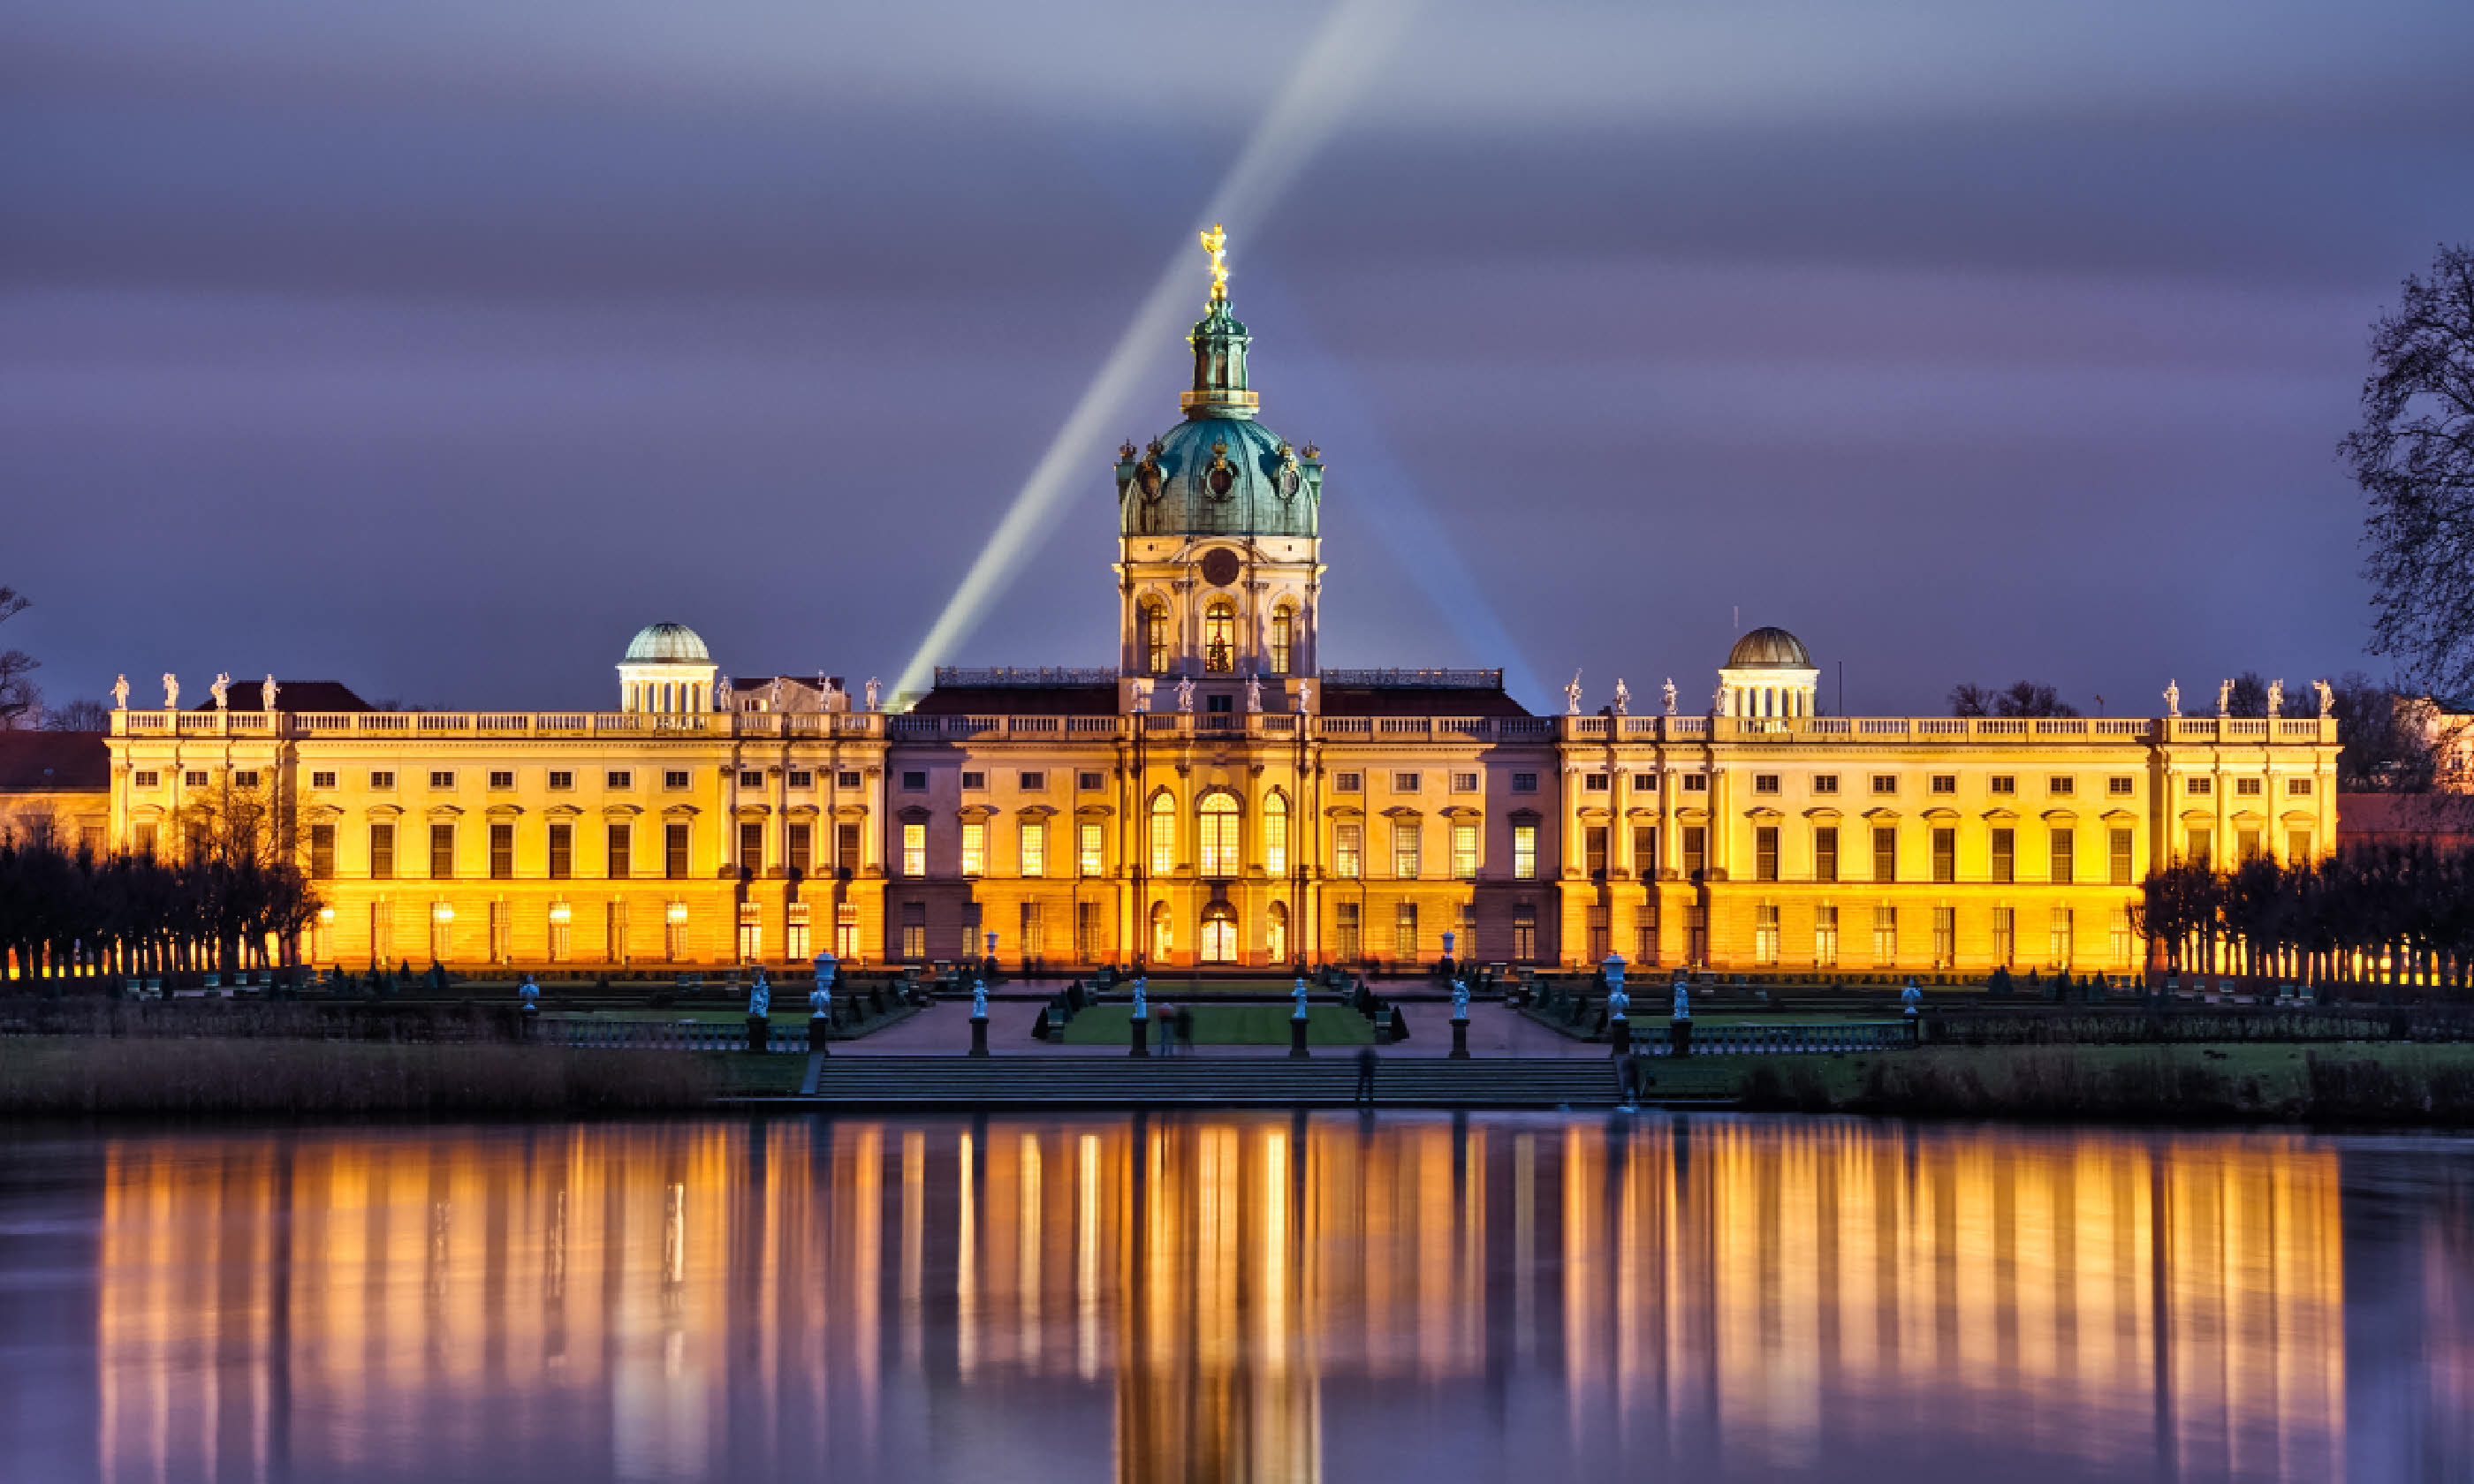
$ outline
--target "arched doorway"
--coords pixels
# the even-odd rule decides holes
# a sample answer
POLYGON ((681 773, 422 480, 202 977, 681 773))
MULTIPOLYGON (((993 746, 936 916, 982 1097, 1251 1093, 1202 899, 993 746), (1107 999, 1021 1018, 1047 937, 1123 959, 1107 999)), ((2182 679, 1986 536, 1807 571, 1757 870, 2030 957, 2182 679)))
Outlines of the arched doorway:
POLYGON ((1173 950, 1173 930, 1170 910, 1166 901, 1154 902, 1151 915, 1152 940, 1151 962, 1157 967, 1170 963, 1173 950))
POLYGON ((1214 902, 1204 909, 1201 924, 1200 961, 1208 964, 1234 964, 1238 962, 1238 941, 1236 916, 1233 907, 1225 902, 1214 902))
POLYGON ((1266 932, 1266 962, 1272 966, 1287 963, 1289 957, 1286 937, 1288 914, 1284 903, 1273 901, 1268 910, 1266 932))

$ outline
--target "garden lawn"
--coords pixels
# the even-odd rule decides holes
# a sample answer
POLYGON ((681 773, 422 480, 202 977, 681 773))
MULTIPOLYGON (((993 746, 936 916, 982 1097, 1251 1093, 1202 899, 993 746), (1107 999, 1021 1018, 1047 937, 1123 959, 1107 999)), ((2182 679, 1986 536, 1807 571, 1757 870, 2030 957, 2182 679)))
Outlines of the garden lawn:
MULTIPOLYGON (((1201 1003, 1192 1005, 1195 1044, 1289 1045, 1292 1006, 1285 1004, 1231 1005, 1201 1003)), ((1090 1007, 1076 1015, 1065 1028, 1065 1043, 1102 1045, 1120 1048, 1128 1046, 1130 1006, 1120 1004, 1090 1007)), ((1309 1005, 1308 1044, 1327 1046, 1371 1044, 1372 1027, 1365 1017, 1341 1005, 1309 1005)), ((1156 1046, 1157 1022, 1154 1018, 1148 1033, 1156 1046)), ((1155 998, 1151 1002, 1155 1009, 1162 1001, 1155 998)))

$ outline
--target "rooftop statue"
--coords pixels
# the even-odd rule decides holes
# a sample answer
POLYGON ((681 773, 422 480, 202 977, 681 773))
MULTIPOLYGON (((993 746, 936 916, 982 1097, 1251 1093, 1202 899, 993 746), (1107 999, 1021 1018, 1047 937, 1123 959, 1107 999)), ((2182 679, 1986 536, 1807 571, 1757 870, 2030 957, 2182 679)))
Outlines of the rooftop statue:
POLYGON ((161 677, 165 691, 164 709, 173 711, 178 708, 181 690, 180 684, 175 675, 167 672, 161 677))
POLYGON ((209 688, 214 706, 218 711, 228 708, 230 679, 228 673, 219 673, 209 688))
POLYGON ((1227 269, 1225 262, 1226 236, 1224 226, 1215 223, 1214 227, 1200 233, 1201 244, 1210 256, 1212 279, 1211 299, 1224 301, 1226 297, 1227 269))
POLYGON ((1564 689, 1567 705, 1566 715, 1580 716, 1583 691, 1580 682, 1582 671, 1576 670, 1573 678, 1564 689))
POLYGON ((126 710, 131 687, 124 672, 118 676, 111 692, 114 699, 114 710, 126 710))
POLYGON ((2318 714, 2320 718, 2324 719, 2333 715, 2333 695, 2331 683, 2324 680, 2313 682, 2317 697, 2318 714))
POLYGON ((276 710, 278 696, 280 688, 270 673, 265 678, 260 688, 263 712, 272 712, 276 710))
POLYGON ((1627 715, 1630 696, 1626 682, 1619 678, 1613 691, 1613 708, 1615 715, 1620 716, 1627 715))
POLYGON ((1663 683, 1663 705, 1664 714, 1671 716, 1678 714, 1678 692, 1674 682, 1669 677, 1663 683))
POLYGON ((2169 719, 2180 717, 2179 703, 2180 693, 2176 682, 2170 681, 2163 694, 2169 719))

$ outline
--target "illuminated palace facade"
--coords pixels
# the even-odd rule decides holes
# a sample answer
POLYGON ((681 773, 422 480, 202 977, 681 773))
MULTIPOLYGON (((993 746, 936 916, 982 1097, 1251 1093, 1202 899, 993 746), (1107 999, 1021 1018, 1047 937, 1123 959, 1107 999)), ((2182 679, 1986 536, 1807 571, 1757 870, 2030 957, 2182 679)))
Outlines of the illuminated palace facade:
POLYGON ((1572 965, 1619 952, 1637 965, 1753 969, 1982 973, 1996 966, 2126 972, 2141 963, 2129 911, 2146 872, 2180 857, 2311 859, 2334 847, 2336 728, 2329 715, 2070 719, 1819 716, 1807 649, 1782 629, 1757 629, 1734 646, 1707 701, 1681 711, 1671 684, 1643 710, 1535 716, 1503 690, 1500 671, 1336 671, 1318 665, 1323 462, 1263 425, 1246 364, 1250 341, 1216 273, 1179 422, 1118 458, 1120 662, 1105 671, 938 671, 933 690, 897 714, 822 682, 724 679, 700 638, 677 624, 643 630, 619 664, 619 709, 607 712, 354 712, 119 710, 110 732, 113 841, 142 850, 177 834, 185 809, 255 789, 295 831, 327 906, 303 951, 313 961, 541 964, 785 962, 830 949, 852 962, 932 961, 993 951, 1009 964, 1271 967, 1366 961, 1462 960, 1572 965))

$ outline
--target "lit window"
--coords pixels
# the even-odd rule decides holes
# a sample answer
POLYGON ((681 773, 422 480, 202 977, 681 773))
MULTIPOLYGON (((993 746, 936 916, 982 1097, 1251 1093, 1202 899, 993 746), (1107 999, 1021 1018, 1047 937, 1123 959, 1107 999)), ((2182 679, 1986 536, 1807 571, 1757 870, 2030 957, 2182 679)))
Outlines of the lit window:
POLYGON ((1537 844, 1538 826, 1533 824, 1516 824, 1513 827, 1513 874, 1515 878, 1524 880, 1535 879, 1537 873, 1537 844))
POLYGON ((1451 834, 1452 867, 1454 878, 1464 880, 1472 880, 1476 878, 1478 868, 1478 829, 1474 824, 1454 822, 1451 834))
POLYGON ((1208 877, 1228 877, 1239 874, 1239 834, 1237 807, 1234 800, 1226 794, 1216 793, 1205 798, 1201 806, 1201 829, 1200 846, 1201 874, 1208 877))
POLYGON ((1394 877, 1403 879, 1414 879, 1419 875, 1421 867, 1420 852, 1421 834, 1419 821, 1412 819, 1395 822, 1393 832, 1394 877))
POLYGON ((1285 796, 1276 792, 1268 796, 1264 802, 1263 837, 1264 863, 1267 874, 1276 877, 1288 874, 1288 807, 1285 796))
POLYGON ((1225 599, 1212 601, 1205 608, 1203 628, 1205 670, 1214 673, 1230 673, 1234 667, 1235 606, 1225 599))
POLYGON ((1042 822, 1031 821, 1020 823, 1018 834, 1020 865, 1019 874, 1025 878, 1039 877, 1045 874, 1046 826, 1042 822))
POLYGON ((923 823, 904 824, 901 827, 902 858, 902 874, 907 876, 924 876, 927 873, 927 826, 923 823))
POLYGON ((1359 877, 1362 872, 1362 826, 1354 822, 1338 824, 1334 827, 1334 873, 1338 877, 1352 879, 1359 877))
POLYGON ((1176 809, 1173 798, 1164 792, 1155 796, 1151 808, 1150 838, 1151 874, 1154 875, 1173 874, 1176 864, 1176 809))
POLYGON ((1167 610, 1164 604, 1152 602, 1143 605, 1144 647, 1144 669, 1152 675, 1165 675, 1168 671, 1170 660, 1167 610))
POLYGON ((1085 876, 1098 876, 1104 871, 1104 840, 1103 825, 1086 822, 1079 826, 1079 872, 1085 876))
POLYGON ((967 877, 975 877, 984 874, 985 861, 986 827, 982 821, 965 821, 961 826, 961 874, 967 877))
POLYGON ((1284 675, 1290 672, 1295 622, 1293 610, 1284 605, 1275 609, 1272 618, 1270 668, 1273 673, 1284 675))

